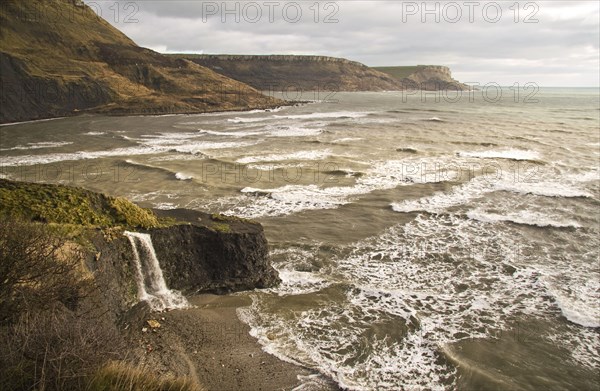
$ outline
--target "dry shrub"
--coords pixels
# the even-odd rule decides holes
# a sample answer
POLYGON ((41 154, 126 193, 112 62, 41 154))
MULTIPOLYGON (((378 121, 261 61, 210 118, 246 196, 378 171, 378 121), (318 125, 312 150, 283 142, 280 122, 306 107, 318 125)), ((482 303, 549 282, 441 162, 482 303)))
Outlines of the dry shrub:
POLYGON ((94 286, 82 271, 82 251, 45 225, 30 223, 13 219, 1 219, 0 227, 0 372, 3 383, 0 388, 17 390, 80 389, 89 377, 108 360, 119 356, 122 348, 121 338, 114 323, 107 318, 94 300, 94 286))
POLYGON ((123 362, 110 362, 98 371, 90 384, 88 391, 111 391, 115 390, 124 391, 203 391, 204 389, 186 378, 178 378, 170 376, 159 376, 144 369, 133 367, 123 362))

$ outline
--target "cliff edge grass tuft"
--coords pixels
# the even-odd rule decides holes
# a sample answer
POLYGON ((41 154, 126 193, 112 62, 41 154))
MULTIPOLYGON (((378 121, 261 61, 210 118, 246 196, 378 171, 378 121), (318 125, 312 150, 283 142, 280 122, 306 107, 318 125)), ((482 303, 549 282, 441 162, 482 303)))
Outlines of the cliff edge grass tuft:
POLYGON ((213 213, 210 217, 212 221, 227 223, 236 222, 241 222, 251 224, 259 224, 257 221, 249 219, 242 218, 237 216, 224 215, 219 213, 213 213))
POLYGON ((22 218, 31 221, 69 225, 106 228, 120 226, 131 229, 136 228, 147 229, 157 227, 162 225, 152 211, 140 207, 124 198, 115 198, 79 188, 56 185, 20 182, 16 182, 0 179, 0 215, 22 218))

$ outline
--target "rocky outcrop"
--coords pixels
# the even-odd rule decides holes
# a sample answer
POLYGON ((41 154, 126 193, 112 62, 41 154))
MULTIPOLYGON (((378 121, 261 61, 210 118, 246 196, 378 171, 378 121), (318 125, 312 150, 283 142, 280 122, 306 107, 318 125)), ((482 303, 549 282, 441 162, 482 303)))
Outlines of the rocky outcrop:
MULTIPOLYGON (((157 211, 160 216, 178 220, 169 226, 137 231, 149 233, 165 279, 169 288, 179 290, 186 294, 209 293, 223 293, 276 286, 280 281, 277 272, 271 265, 268 255, 268 245, 261 225, 251 221, 217 215, 211 215, 196 211, 179 209, 171 211, 157 211)), ((107 303, 115 315, 124 314, 137 303, 137 290, 135 276, 134 255, 129 241, 119 230, 105 231, 99 230, 90 236, 95 250, 88 258, 87 266, 96 276, 96 281, 107 303)))
POLYGON ((376 69, 389 75, 397 79, 402 84, 403 89, 416 90, 428 90, 432 91, 443 90, 469 90, 469 86, 454 79, 449 68, 445 66, 431 65, 418 65, 405 67, 401 66, 397 67, 377 67, 376 69))
POLYGON ((369 67, 361 63, 340 58, 320 56, 272 55, 207 55, 177 54, 173 57, 189 60, 222 74, 250 85, 257 89, 272 92, 313 91, 375 91, 420 89, 425 90, 467 90, 469 87, 452 78, 450 69, 444 66, 430 65, 422 65, 406 67, 369 67))
POLYGON ((139 114, 190 113, 272 107, 282 102, 261 94, 251 87, 191 62, 162 55, 151 50, 142 48, 97 15, 81 1, 69 0, 3 0, 0 9, 0 123, 72 115, 83 112, 114 114, 139 114))
POLYGON ((321 56, 267 55, 198 55, 178 54, 174 57, 188 60, 263 91, 283 92, 294 91, 373 91, 396 90, 402 89, 399 81, 388 75, 373 69, 361 63, 340 58, 321 56))
POLYGON ((222 293, 275 286, 279 281, 278 275, 269 263, 267 242, 261 225, 254 223, 230 221, 228 229, 219 228, 215 230, 208 227, 197 225, 179 225, 168 228, 151 230, 150 234, 167 284, 171 288, 190 293, 210 292, 222 293))

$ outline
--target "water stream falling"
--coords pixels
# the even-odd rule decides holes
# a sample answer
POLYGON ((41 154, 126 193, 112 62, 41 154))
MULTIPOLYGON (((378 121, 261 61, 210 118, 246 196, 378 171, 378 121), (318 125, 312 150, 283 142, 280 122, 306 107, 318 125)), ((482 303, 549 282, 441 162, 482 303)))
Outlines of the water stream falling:
POLYGON ((127 236, 132 246, 136 269, 136 280, 139 300, 148 302, 153 310, 158 311, 168 308, 188 308, 189 304, 185 297, 179 292, 168 288, 164 279, 162 271, 149 234, 125 231, 123 235, 127 236))

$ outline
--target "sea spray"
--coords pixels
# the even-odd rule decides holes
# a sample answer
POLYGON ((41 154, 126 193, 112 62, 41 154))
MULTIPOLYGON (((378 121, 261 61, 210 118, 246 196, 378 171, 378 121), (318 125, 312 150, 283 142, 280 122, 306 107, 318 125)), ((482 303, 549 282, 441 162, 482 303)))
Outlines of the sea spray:
POLYGON ((187 300, 180 292, 168 289, 157 257, 149 234, 125 231, 124 234, 129 240, 132 246, 134 257, 136 272, 136 280, 139 300, 148 302, 153 310, 158 311, 168 308, 186 308, 190 306, 187 300))

